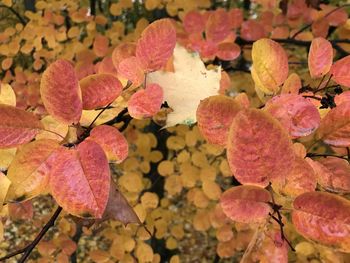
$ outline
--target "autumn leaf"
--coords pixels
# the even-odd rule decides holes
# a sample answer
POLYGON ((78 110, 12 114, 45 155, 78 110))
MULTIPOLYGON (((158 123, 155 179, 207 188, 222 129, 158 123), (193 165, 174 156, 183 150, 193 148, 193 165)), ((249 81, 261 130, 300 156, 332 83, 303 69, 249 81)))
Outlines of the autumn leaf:
POLYGON ((167 126, 173 126, 177 124, 192 124, 196 122, 196 110, 201 100, 213 95, 217 95, 219 91, 221 74, 220 69, 214 70, 207 70, 204 64, 197 53, 190 53, 184 48, 180 46, 176 46, 174 53, 174 66, 175 72, 155 72, 147 75, 147 83, 157 83, 163 88, 164 94, 164 99, 174 111, 168 115, 167 126))
POLYGON ((108 161, 102 148, 95 142, 90 140, 86 140, 80 144, 77 148, 68 149, 63 147, 55 152, 55 163, 51 171, 49 184, 51 192, 57 203, 70 214, 86 218, 101 218, 107 204, 110 185, 110 175, 108 161))
POLYGON ((252 59, 254 71, 252 75, 254 81, 258 86, 261 91, 268 94, 272 93, 275 94, 279 91, 279 86, 287 79, 288 75, 288 59, 287 54, 281 45, 273 40, 264 38, 254 42, 252 49, 252 59))
POLYGON ((112 162, 120 163, 125 160, 128 155, 128 143, 126 139, 122 133, 116 128, 111 126, 104 125, 100 125, 92 129, 88 138, 98 143, 102 148, 105 152, 107 156, 109 161, 112 162))
POLYGON ((220 95, 215 95, 207 98, 201 101, 198 107, 196 116, 197 116, 198 127, 205 138, 209 142, 213 144, 217 144, 221 146, 226 146, 227 142, 229 128, 233 120, 237 113, 241 110, 241 106, 232 98, 226 96, 220 95))
POLYGON ((319 37, 312 40, 309 52, 308 59, 308 65, 311 77, 314 78, 318 78, 323 76, 328 73, 332 65, 333 59, 333 49, 331 43, 327 40, 321 37, 319 37))
POLYGON ((350 145, 350 100, 342 103, 336 107, 330 110, 327 114, 321 121, 319 129, 317 131, 317 137, 322 140, 326 143, 338 147, 349 147, 350 145))
POLYGON ((141 37, 137 42, 136 51, 136 56, 140 62, 142 66, 145 71, 150 72, 158 70, 163 67, 171 56, 175 47, 176 43, 176 32, 174 27, 170 19, 161 19, 156 21, 151 24, 142 32, 141 37))
POLYGON ((0 120, 1 118, 0 127, 0 148, 7 148, 14 147, 19 145, 24 144, 32 140, 39 132, 43 127, 43 126, 34 114, 8 105, 0 104, 0 120))
POLYGON ((78 123, 81 116, 82 110, 81 90, 80 89, 78 79, 75 73, 73 65, 69 61, 60 59, 53 63, 46 69, 41 78, 40 89, 41 98, 48 113, 61 122, 69 125, 73 123, 78 123))
POLYGON ((46 139, 34 141, 19 148, 8 170, 8 178, 11 182, 11 184, 7 200, 12 201, 21 201, 30 199, 46 191, 49 179, 49 174, 54 161, 56 161, 52 157, 53 152, 60 146, 57 141, 46 139))
POLYGON ((232 187, 224 192, 221 196, 220 200, 220 204, 222 208, 224 213, 231 219, 238 222, 247 223, 262 223, 268 216, 269 212, 271 212, 271 209, 268 203, 271 201, 271 197, 270 193, 266 190, 257 186, 247 185, 232 187))
MULTIPOLYGON (((0 173, 0 211, 2 210, 5 199, 8 192, 8 190, 11 184, 11 182, 6 175, 1 172, 0 173)), ((0 239, 1 241, 1 237, 0 235, 0 239)))
POLYGON ((112 102, 121 94, 123 87, 119 80, 114 76, 110 74, 94 74, 86 77, 80 80, 79 83, 82 93, 83 110, 90 110, 103 107, 112 102))
POLYGON ((292 221, 297 231, 306 238, 319 242, 322 244, 327 245, 348 253, 350 252, 350 229, 349 225, 350 211, 350 201, 342 197, 333 194, 322 192, 308 192, 310 193, 305 193, 299 196, 294 200, 293 205, 294 209, 292 215, 292 221))
POLYGON ((283 181, 289 173, 294 161, 294 153, 291 141, 288 135, 279 122, 267 113, 256 109, 247 109, 239 112, 233 120, 229 133, 227 148, 227 157, 230 168, 235 178, 242 184, 252 184, 265 187, 272 181, 283 181))
POLYGON ((0 84, 0 104, 4 104, 16 107, 16 95, 14 91, 10 85, 8 84, 0 84))
POLYGON ((347 87, 350 87, 350 78, 348 73, 350 70, 350 55, 347 56, 337 61, 333 64, 331 68, 330 73, 332 75, 332 79, 337 83, 341 85, 343 85, 347 87))

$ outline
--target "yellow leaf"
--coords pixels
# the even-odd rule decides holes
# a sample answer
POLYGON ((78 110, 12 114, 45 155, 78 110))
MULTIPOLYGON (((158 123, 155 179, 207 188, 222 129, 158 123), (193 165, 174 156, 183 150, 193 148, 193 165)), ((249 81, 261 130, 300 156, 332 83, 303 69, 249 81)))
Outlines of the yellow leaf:
MULTIPOLYGON (((8 179, 6 175, 1 172, 0 173, 0 211, 2 210, 3 204, 7 194, 9 187, 11 183, 9 179, 8 179)), ((2 237, 1 231, 2 225, 0 225, 0 239, 1 241, 2 237)))
POLYGON ((9 84, 1 84, 0 95, 0 104, 5 104, 13 106, 16 106, 16 97, 15 93, 12 88, 9 84))

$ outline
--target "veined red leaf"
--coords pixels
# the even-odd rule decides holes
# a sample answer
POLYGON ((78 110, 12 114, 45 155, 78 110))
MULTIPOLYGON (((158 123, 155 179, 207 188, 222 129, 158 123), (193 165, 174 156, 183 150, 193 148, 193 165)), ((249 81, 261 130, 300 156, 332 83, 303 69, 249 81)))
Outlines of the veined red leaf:
POLYGON ((140 38, 137 43, 136 52, 136 56, 139 60, 144 70, 149 72, 158 70, 162 67, 166 65, 167 61, 171 56, 175 47, 176 43, 176 31, 170 19, 161 19, 154 22, 147 27, 142 33, 140 38))
POLYGON ((141 66, 140 62, 135 56, 131 56, 131 57, 126 58, 120 62, 117 68, 118 73, 123 77, 131 81, 135 87, 139 86, 143 82, 145 78, 145 74, 144 71, 141 66))
POLYGON ((350 193, 350 166, 347 160, 342 159, 335 157, 328 157, 326 158, 321 158, 316 161, 309 159, 308 161, 310 165, 313 169, 317 177, 319 184, 325 189, 332 192, 341 193, 350 193))
POLYGON ((107 158, 102 148, 95 142, 91 140, 86 140, 80 144, 76 149, 67 149, 63 147, 56 151, 56 157, 55 164, 52 168, 50 175, 50 189, 53 196, 58 204, 69 213, 80 217, 93 218, 101 218, 106 208, 110 186, 110 172, 107 158))
POLYGON ((293 203, 294 209, 292 215, 292 221, 297 231, 306 238, 334 247, 344 252, 350 252, 350 224, 349 220, 350 216, 350 201, 337 195, 324 192, 309 192, 301 195, 296 198, 293 203))
POLYGON ((82 93, 83 109, 90 110, 103 107, 112 102, 121 94, 123 87, 119 80, 114 76, 110 74, 95 74, 86 77, 80 80, 79 83, 82 93))
POLYGON ((183 21, 183 25, 186 32, 190 34, 195 33, 202 33, 205 29, 205 25, 206 21, 203 15, 197 11, 194 10, 187 13, 186 14, 183 21))
POLYGON ((157 113, 160 109, 161 105, 163 101, 163 91, 161 87, 157 84, 153 83, 148 85, 145 89, 141 89, 132 95, 128 102, 128 109, 129 113, 133 118, 140 119, 144 118, 151 117, 157 113))
POLYGON ((321 123, 317 133, 318 138, 323 140, 326 143, 333 146, 342 147, 350 147, 350 101, 348 102, 344 102, 329 111, 325 117, 321 121, 321 123))
POLYGON ((275 93, 279 90, 279 86, 287 79, 288 75, 288 58, 286 52, 280 44, 270 39, 265 38, 254 42, 252 49, 252 58, 254 70, 254 74, 252 76, 254 81, 264 93, 275 93))
POLYGON ((0 104, 0 148, 8 148, 17 146, 23 144, 27 143, 33 139, 39 132, 43 127, 42 123, 38 120, 34 114, 25 111, 9 105, 0 104))
POLYGON ((233 8, 228 11, 229 21, 230 28, 231 28, 235 29, 240 27, 243 22, 243 13, 242 9, 238 8, 233 8))
POLYGON ((128 143, 123 134, 116 128, 111 126, 105 125, 99 125, 92 130, 89 138, 99 144, 105 152, 110 162, 120 163, 125 160, 128 155, 128 143))
POLYGON ((294 94, 283 94, 274 97, 266 103, 265 109, 280 122, 293 138, 297 138, 309 135, 319 127, 320 123, 320 115, 317 108, 308 100, 300 95, 294 94))
POLYGON ((262 188, 256 186, 248 185, 233 187, 225 191, 221 196, 220 200, 220 204, 226 216, 235 221, 245 223, 256 223, 263 222, 267 217, 271 209, 268 203, 271 201, 271 197, 270 193, 266 190, 262 188))
POLYGON ((260 110, 254 109, 247 109, 239 112, 233 120, 228 137, 227 154, 228 162, 231 170, 235 178, 242 184, 252 184, 265 187, 271 182, 283 180, 289 173, 294 161, 294 153, 291 141, 287 133, 283 128, 280 123, 269 114, 260 110))
POLYGON ((219 58, 223 60, 228 60, 228 61, 236 59, 240 55, 241 51, 241 47, 234 43, 232 43, 225 42, 218 45, 218 50, 216 54, 218 58, 219 58))
POLYGON ((345 86, 350 87, 350 77, 349 73, 350 69, 350 55, 347 56, 335 62, 332 66, 330 72, 331 75, 332 73, 332 80, 333 80, 337 83, 345 86))
POLYGON ((78 123, 82 113, 82 106, 81 93, 77 77, 73 66, 69 61, 60 59, 50 65, 45 71, 42 76, 40 87, 41 98, 45 107, 49 114, 59 121, 67 124, 78 123))
POLYGON ((209 17, 206 23, 205 33, 206 37, 206 39, 211 41, 215 43, 219 43, 225 39, 228 35, 230 32, 230 24, 228 23, 229 19, 229 16, 226 10, 225 10, 221 8, 210 13, 209 17))
POLYGON ((53 153, 59 146, 58 141, 47 139, 43 139, 34 141, 19 148, 12 162, 9 167, 7 176, 11 183, 7 200, 12 201, 21 201, 30 199, 46 191, 49 179, 49 174, 54 161, 53 153))
POLYGON ((330 42, 324 38, 320 37, 319 37, 312 40, 308 56, 308 65, 311 77, 314 78, 318 78, 323 76, 327 74, 329 71, 332 65, 333 59, 333 50, 332 46, 330 42))
POLYGON ((198 127, 204 137, 208 142, 213 144, 217 144, 221 146, 226 146, 227 142, 229 128, 233 120, 236 115, 241 109, 241 107, 233 98, 222 95, 218 95, 209 97, 201 101, 197 109, 196 115, 197 119, 198 127))
POLYGON ((340 94, 335 96, 334 100, 337 106, 338 106, 342 103, 346 102, 349 103, 350 101, 350 91, 346 91, 340 94))

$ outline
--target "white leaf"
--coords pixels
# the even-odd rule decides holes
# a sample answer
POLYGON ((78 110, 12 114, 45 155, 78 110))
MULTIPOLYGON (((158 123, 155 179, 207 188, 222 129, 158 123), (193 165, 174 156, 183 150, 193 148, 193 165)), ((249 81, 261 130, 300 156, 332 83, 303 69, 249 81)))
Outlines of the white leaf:
POLYGON ((176 125, 177 124, 192 124, 196 122, 196 111, 200 101, 210 96, 218 94, 221 76, 221 71, 220 67, 215 70, 207 70, 204 64, 197 53, 191 53, 181 46, 177 45, 174 50, 174 66, 175 72, 170 72, 156 71, 147 75, 147 84, 155 83, 159 84, 164 90, 164 99, 174 111, 168 115, 167 123, 167 127, 176 125))

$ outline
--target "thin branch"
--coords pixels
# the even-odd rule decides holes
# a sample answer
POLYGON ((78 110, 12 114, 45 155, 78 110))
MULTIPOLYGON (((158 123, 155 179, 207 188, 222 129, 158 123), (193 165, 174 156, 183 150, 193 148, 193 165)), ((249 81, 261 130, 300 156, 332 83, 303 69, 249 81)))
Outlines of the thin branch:
POLYGON ((23 26, 27 25, 26 24, 26 22, 22 16, 21 18, 21 16, 16 10, 11 7, 1 4, 0 3, 0 8, 5 8, 11 11, 18 19, 23 26))
MULTIPOLYGON (((311 23, 306 25, 299 30, 295 33, 293 35, 291 38, 293 39, 298 35, 304 31, 312 26, 313 22, 311 23)), ((343 5, 338 7, 327 13, 323 18, 325 18, 332 14, 333 13, 339 10, 340 9, 350 6, 350 4, 345 4, 343 5)))
POLYGON ((325 158, 330 157, 334 157, 342 159, 349 161, 350 160, 346 157, 337 155, 327 154, 310 153, 309 153, 307 153, 306 157, 327 157, 325 158))
POLYGON ((0 257, 0 261, 4 261, 5 260, 13 257, 20 254, 24 253, 18 262, 20 263, 24 263, 25 261, 29 256, 33 250, 41 240, 50 228, 53 227, 55 222, 62 210, 62 207, 59 206, 56 210, 52 216, 39 233, 36 237, 31 243, 24 247, 1 258, 0 257))

